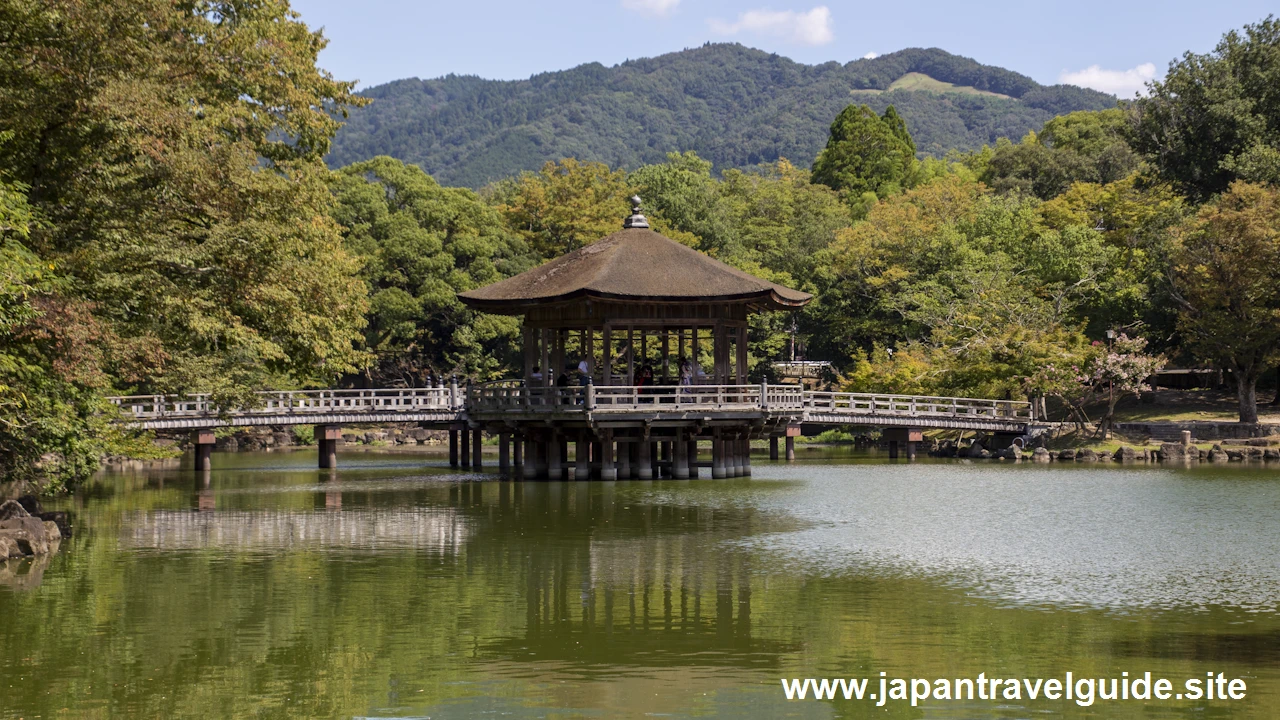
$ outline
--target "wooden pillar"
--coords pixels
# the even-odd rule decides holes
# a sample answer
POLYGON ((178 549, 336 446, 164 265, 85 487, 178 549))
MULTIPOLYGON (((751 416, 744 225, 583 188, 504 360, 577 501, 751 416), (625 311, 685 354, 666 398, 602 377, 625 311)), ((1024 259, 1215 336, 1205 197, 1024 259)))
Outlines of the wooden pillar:
POLYGON ((459 445, 458 430, 455 428, 450 428, 449 432, 449 462, 450 466, 456 468, 459 464, 459 445))
POLYGON ((532 460, 534 468, 534 476, 539 479, 544 480, 548 479, 549 449, 549 442, 546 436, 540 433, 539 436, 532 441, 532 460))
POLYGON ((712 440, 712 477, 716 479, 722 479, 726 477, 725 456, 724 446, 726 442, 717 434, 712 440))
POLYGON ((635 479, 639 478, 639 448, 644 440, 638 440, 633 442, 629 443, 626 451, 629 456, 630 466, 630 470, 629 479, 635 479))
POLYGON ((564 356, 564 348, 566 336, 566 331, 563 329, 557 329, 553 331, 553 357, 554 373, 550 384, 554 385, 555 381, 566 368, 564 356))
POLYGON ((674 443, 673 456, 673 464, 674 464, 672 476, 676 479, 689 479, 689 471, 687 443, 682 435, 678 435, 674 443))
MULTIPOLYGON (((194 452, 194 469, 198 472, 203 472, 211 470, 211 456, 216 440, 214 431, 210 429, 192 431, 190 438, 194 452)), ((317 426, 316 430, 320 430, 326 426, 317 426)), ((329 467, 324 464, 320 467, 329 467)), ((322 436, 321 432, 318 437, 322 436)))
MULTIPOLYGON (((690 330, 690 335, 689 350, 690 348, 689 361, 697 366, 699 365, 698 356, 698 328, 695 324, 690 330)), ((698 380, 695 372, 692 382, 696 385, 698 380)))
POLYGON ((575 443, 575 453, 574 480, 583 481, 590 479, 591 474, 589 449, 590 445, 585 435, 579 435, 575 443))
POLYGON ((636 356, 634 326, 628 326, 627 331, 627 381, 626 386, 634 386, 635 370, 635 360, 636 356))
POLYGON ((631 454, 635 443, 617 443, 617 470, 616 474, 618 479, 630 479, 633 473, 633 469, 631 461, 631 454))
POLYGON ((584 345, 584 352, 587 363, 587 373, 589 377, 593 377, 596 365, 594 353, 594 328, 589 327, 584 329, 584 334, 585 338, 584 345))
POLYGON ((769 457, 771 461, 777 461, 779 458, 779 445, 777 436, 771 436, 769 439, 769 457))
POLYGON ((687 455, 687 465, 691 479, 698 479, 700 472, 697 465, 698 457, 698 440, 696 436, 691 436, 688 441, 687 446, 688 457, 687 455))
POLYGON ((899 455, 899 440, 890 440, 888 444, 889 459, 897 459, 899 455))
POLYGON ((670 377, 669 346, 669 340, 670 332, 667 328, 663 328, 661 332, 662 375, 664 380, 670 377))
POLYGON ((324 469, 337 468, 336 455, 337 442, 340 437, 340 428, 332 425, 315 425, 313 434, 318 447, 318 467, 324 469))
POLYGON ((726 475, 729 477, 740 477, 742 474, 740 454, 741 445, 739 437, 734 436, 726 441, 727 448, 726 467, 726 475))
POLYGON ((510 433, 499 432, 499 470, 501 474, 505 475, 510 472, 510 447, 511 437, 510 433))
POLYGON ((460 455, 461 457, 461 467, 468 470, 471 466, 470 433, 465 427, 460 431, 461 445, 460 455))
POLYGON ((540 342, 540 359, 543 378, 541 384, 544 388, 554 386, 555 374, 550 366, 552 358, 550 353, 549 342, 551 330, 547 328, 542 328, 539 330, 540 342))
POLYGON ((612 385, 613 374, 612 369, 613 360, 612 353, 612 327, 606 324, 603 329, 602 338, 602 384, 606 386, 612 385))
POLYGON ((639 479, 646 480, 654 478, 651 453, 652 444, 648 439, 642 437, 639 442, 638 473, 639 479))
POLYGON ((913 461, 916 459, 917 447, 917 443, 913 441, 908 441, 906 444, 906 452, 908 461, 913 461))
POLYGON ((472 465, 474 470, 482 470, 482 430, 478 428, 473 431, 472 445, 473 459, 472 465))
POLYGON ((533 329, 526 324, 522 329, 523 357, 523 376, 526 386, 532 385, 532 368, 535 363, 536 347, 533 329))
POLYGON ((516 479, 524 479, 527 475, 525 466, 526 450, 527 441, 523 433, 517 432, 514 436, 514 457, 513 462, 516 479))
POLYGON ((795 460, 795 454, 794 437, 787 435, 785 445, 786 461, 791 462, 795 460))
POLYGON ((750 453, 750 440, 749 436, 742 439, 742 460, 743 476, 751 476, 752 472, 750 453))
POLYGON ((601 444, 600 465, 600 476, 602 480, 609 481, 618 479, 618 470, 614 461, 615 451, 614 439, 611 431, 606 430, 603 434, 601 444))
POLYGON ((557 481, 563 479, 562 466, 562 443, 560 438, 553 433, 549 439, 547 445, 548 458, 547 461, 547 476, 550 481, 557 481))
POLYGON ((590 471, 592 479, 602 479, 601 471, 603 467, 602 459, 603 455, 603 436, 606 431, 601 431, 601 438, 590 442, 590 471))
POLYGON ((748 339, 747 341, 748 328, 744 325, 737 329, 738 344, 737 377, 737 384, 742 385, 748 384, 748 339))

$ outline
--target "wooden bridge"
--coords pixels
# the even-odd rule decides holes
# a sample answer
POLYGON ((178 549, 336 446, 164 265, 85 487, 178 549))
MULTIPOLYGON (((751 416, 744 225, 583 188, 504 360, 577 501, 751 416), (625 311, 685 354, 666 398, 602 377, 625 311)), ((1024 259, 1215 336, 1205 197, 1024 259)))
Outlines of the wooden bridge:
MULTIPOLYGON (((209 395, 170 396, 152 395, 110 398, 130 426, 153 430, 191 430, 197 450, 197 467, 207 467, 215 427, 315 425, 321 467, 334 467, 337 443, 342 425, 404 423, 450 430, 451 460, 458 465, 458 434, 462 441, 462 466, 480 465, 480 431, 502 435, 500 466, 506 469, 510 434, 524 427, 554 428, 559 435, 596 435, 641 429, 646 437, 692 428, 715 435, 721 428, 734 428, 737 443, 768 436, 775 459, 778 438, 787 438, 787 457, 794 457, 793 440, 805 425, 881 427, 890 441, 890 457, 896 457, 899 443, 904 444, 911 458, 924 429, 956 429, 1016 436, 1027 434, 1036 420, 1031 403, 1007 400, 815 391, 792 384, 729 385, 528 387, 519 381, 501 381, 464 387, 258 392, 258 403, 245 407, 219 407, 209 395)), ((516 464, 522 455, 517 439, 516 464)), ((567 461, 567 449, 559 457, 567 461)))
POLYGON ((586 417, 594 424, 616 421, 658 421, 673 416, 682 420, 692 416, 713 418, 742 413, 798 424, 939 428, 1011 433, 1023 433, 1036 420, 1029 402, 966 398, 809 391, 798 385, 745 385, 524 387, 516 380, 462 387, 356 390, 271 391, 258 393, 258 405, 223 409, 204 393, 182 396, 149 395, 110 397, 131 426, 152 430, 197 429, 270 425, 419 423, 445 426, 477 419, 586 417))

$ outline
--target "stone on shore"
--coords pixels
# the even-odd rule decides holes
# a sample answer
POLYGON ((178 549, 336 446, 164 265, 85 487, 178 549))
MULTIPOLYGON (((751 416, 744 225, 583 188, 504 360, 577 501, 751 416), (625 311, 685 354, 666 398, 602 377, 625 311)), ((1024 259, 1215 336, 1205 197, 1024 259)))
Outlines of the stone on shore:
POLYGON ((1135 462, 1138 458, 1137 452, 1132 447, 1122 447, 1117 449, 1113 455, 1113 459, 1118 462, 1135 462))
POLYGON ((1072 449, 1063 449, 1058 454, 1058 459, 1062 461, 1074 461, 1077 456, 1076 450, 1072 449))
POLYGON ((1093 449, 1086 448, 1079 451, 1076 456, 1076 460, 1087 462, 1096 462, 1099 458, 1098 454, 1093 449))
POLYGON ((0 505, 0 560, 32 555, 41 555, 56 551, 62 536, 61 531, 55 522, 42 520, 33 516, 18 502, 10 500, 0 505))

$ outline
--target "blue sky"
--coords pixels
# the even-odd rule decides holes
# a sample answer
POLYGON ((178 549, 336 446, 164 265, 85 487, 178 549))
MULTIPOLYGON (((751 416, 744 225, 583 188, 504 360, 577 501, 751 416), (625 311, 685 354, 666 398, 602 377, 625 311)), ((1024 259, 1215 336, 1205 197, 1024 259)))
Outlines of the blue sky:
POLYGON ((1082 0, 1072 3, 1035 1, 969 3, 928 0, 900 2, 840 2, 836 0, 611 0, 544 2, 505 0, 465 0, 410 2, 403 0, 294 0, 293 5, 311 27, 323 27, 331 43, 321 56, 321 66, 343 79, 358 79, 360 88, 406 77, 430 78, 452 73, 510 80, 596 61, 609 65, 719 41, 735 41, 811 64, 833 60, 845 62, 874 53, 882 54, 907 47, 937 47, 1026 74, 1042 83, 1071 82, 1129 96, 1148 78, 1162 76, 1169 62, 1184 51, 1207 52, 1226 31, 1262 19, 1277 6, 1271 1, 1236 0, 1143 2, 1082 0))

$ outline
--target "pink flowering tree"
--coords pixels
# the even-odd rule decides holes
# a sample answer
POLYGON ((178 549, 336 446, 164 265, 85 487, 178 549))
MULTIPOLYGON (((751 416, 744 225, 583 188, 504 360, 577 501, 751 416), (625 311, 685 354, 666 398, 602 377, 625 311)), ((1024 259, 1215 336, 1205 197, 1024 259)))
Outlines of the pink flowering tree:
POLYGON ((1167 362, 1163 355, 1153 355, 1146 352, 1147 339, 1139 337, 1130 337, 1121 332, 1108 349, 1101 343, 1094 343, 1101 351, 1087 363, 1081 381, 1089 385, 1095 397, 1107 397, 1107 411, 1099 426, 1099 430, 1103 435, 1110 430, 1114 422, 1115 407, 1121 399, 1129 395, 1140 397, 1141 393, 1151 391, 1147 380, 1164 368, 1167 362))
POLYGON ((1041 366, 1030 376, 1023 378, 1023 383, 1030 396, 1057 398, 1067 410, 1070 418, 1082 433, 1091 422, 1085 408, 1101 400, 1106 400, 1106 413, 1098 425, 1099 433, 1104 434, 1110 430, 1114 422, 1115 407, 1125 397, 1151 391, 1147 381, 1164 367, 1167 361, 1162 355, 1153 355, 1146 352, 1147 340, 1140 337, 1130 337, 1121 332, 1109 348, 1104 342, 1094 342, 1087 353, 1076 362, 1048 363, 1041 366))

